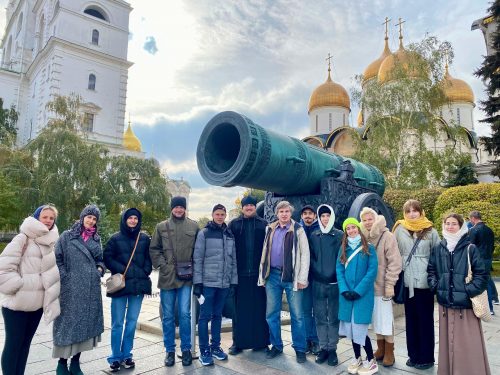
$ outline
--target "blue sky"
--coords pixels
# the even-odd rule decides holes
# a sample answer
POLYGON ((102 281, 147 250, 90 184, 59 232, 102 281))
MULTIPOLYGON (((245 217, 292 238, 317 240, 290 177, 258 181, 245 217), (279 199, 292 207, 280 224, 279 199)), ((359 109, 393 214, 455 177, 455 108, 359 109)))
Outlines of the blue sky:
MULTIPOLYGON (((218 112, 228 110, 240 112, 265 127, 299 137, 308 135, 307 105, 311 92, 326 79, 326 55, 333 54, 333 79, 349 90, 354 84, 354 76, 363 72, 367 65, 379 56, 383 48, 383 21, 386 16, 392 19, 389 30, 390 46, 393 51, 397 48, 397 18, 406 20, 403 31, 405 43, 420 41, 427 33, 452 43, 456 55, 449 72, 472 86, 477 99, 484 98, 482 82, 472 75, 486 52, 482 32, 469 30, 473 21, 486 15, 489 2, 484 0, 454 1, 434 0, 404 1, 394 0, 362 1, 238 0, 215 1, 205 0, 131 0, 129 58, 134 64, 129 71, 127 110, 131 115, 134 130, 142 142, 144 151, 158 159, 171 177, 187 179, 193 188, 190 214, 194 217, 209 215, 214 204, 219 202, 231 206, 242 189, 228 189, 212 187, 206 184, 198 173, 195 158, 196 146, 204 125, 218 112)), ((358 110, 353 105, 350 122, 355 123, 358 110)), ((484 115, 477 108, 474 115, 476 123, 484 115)), ((476 124, 479 133, 488 132, 486 127, 476 124)), ((6 0, 0 0, 1 9, 5 7, 6 0)))

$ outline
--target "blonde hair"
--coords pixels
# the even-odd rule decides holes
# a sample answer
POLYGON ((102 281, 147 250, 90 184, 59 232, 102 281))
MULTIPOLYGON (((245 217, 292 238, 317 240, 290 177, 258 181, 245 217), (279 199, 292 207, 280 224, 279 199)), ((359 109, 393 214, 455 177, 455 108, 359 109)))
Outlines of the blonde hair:
POLYGON ((294 210, 294 207, 287 201, 280 201, 276 206, 275 211, 275 215, 277 215, 279 211, 280 210, 285 208, 289 208, 292 214, 294 210))
POLYGON ((57 208, 53 205, 49 204, 45 204, 47 205, 42 206, 42 208, 40 212, 40 215, 43 211, 48 210, 52 210, 54 212, 55 216, 56 219, 58 215, 58 211, 57 208))

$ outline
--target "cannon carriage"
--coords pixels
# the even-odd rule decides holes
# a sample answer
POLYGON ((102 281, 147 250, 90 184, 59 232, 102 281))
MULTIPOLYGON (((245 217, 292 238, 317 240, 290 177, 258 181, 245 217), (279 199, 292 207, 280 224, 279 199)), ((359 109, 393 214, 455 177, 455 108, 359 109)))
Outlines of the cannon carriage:
POLYGON ((382 198, 385 188, 385 180, 382 174, 376 167, 329 152, 291 137, 267 130, 239 113, 228 111, 218 114, 209 121, 201 134, 197 149, 197 163, 201 175, 209 184, 226 187, 239 186, 267 191, 263 205, 263 216, 268 222, 275 221, 275 208, 278 202, 287 199, 296 209, 292 218, 299 221, 301 208, 307 204, 316 207, 320 204, 326 203, 333 207, 336 215, 335 227, 341 228, 342 221, 351 216, 359 218, 360 210, 366 206, 385 216, 388 226, 392 227, 394 220, 392 209, 384 203, 382 198))

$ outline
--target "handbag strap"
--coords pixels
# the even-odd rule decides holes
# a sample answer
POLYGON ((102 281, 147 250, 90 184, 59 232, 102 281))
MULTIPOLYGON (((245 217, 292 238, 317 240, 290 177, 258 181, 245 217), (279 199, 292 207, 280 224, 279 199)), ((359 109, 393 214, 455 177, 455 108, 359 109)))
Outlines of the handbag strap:
POLYGON ((411 250, 409 255, 405 263, 406 265, 407 266, 408 266, 414 254, 415 253, 418 246, 418 245, 423 237, 423 233, 422 235, 418 236, 414 243, 412 250, 411 250))
POLYGON ((348 258, 344 266, 345 266, 346 269, 347 267, 350 262, 362 249, 362 245, 360 245, 348 258))
POLYGON ((131 255, 125 270, 123 274, 123 276, 124 278, 128 270, 134 255, 136 250, 139 238, 141 233, 139 232, 131 255))
POLYGON ((383 236, 386 232, 384 231, 379 238, 379 241, 378 239, 377 243, 375 247, 375 250, 377 250, 383 236))

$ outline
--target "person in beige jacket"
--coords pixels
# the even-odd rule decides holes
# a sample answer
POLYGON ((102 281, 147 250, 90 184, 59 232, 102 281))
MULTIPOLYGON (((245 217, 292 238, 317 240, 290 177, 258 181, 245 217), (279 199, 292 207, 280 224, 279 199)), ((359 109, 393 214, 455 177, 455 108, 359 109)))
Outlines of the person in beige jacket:
POLYGON ((59 295, 60 291, 60 280, 54 252, 54 246, 59 236, 55 220, 57 216, 57 209, 50 205, 43 205, 38 208, 32 216, 26 218, 20 228, 20 232, 6 247, 0 256, 0 291, 5 297, 2 302, 2 312, 5 328, 5 342, 1 360, 2 374, 9 375, 24 374, 31 342, 43 314, 47 323, 53 321, 60 313, 59 295))
POLYGON ((268 225, 266 231, 260 265, 258 285, 266 287, 266 318, 269 328, 272 347, 266 355, 270 360, 283 352, 283 343, 281 337, 281 321, 282 295, 284 290, 289 304, 291 318, 292 346, 296 352, 296 361, 303 364, 306 360, 306 334, 302 306, 302 299, 303 291, 308 285, 308 277, 310 261, 310 255, 308 242, 306 234, 301 225, 292 220, 293 207, 288 201, 282 201, 277 204, 275 211, 278 220, 268 225))
POLYGON ((375 246, 378 260, 378 268, 377 277, 375 283, 375 302, 372 320, 373 328, 377 336, 377 342, 378 348, 374 355, 377 360, 383 360, 383 365, 386 367, 392 366, 395 361, 393 328, 394 322, 392 301, 391 300, 394 295, 394 287, 397 281, 402 268, 402 260, 396 239, 386 226, 386 220, 384 216, 378 214, 372 209, 368 207, 364 207, 360 213, 361 223, 361 231, 366 236, 367 240, 375 246))

